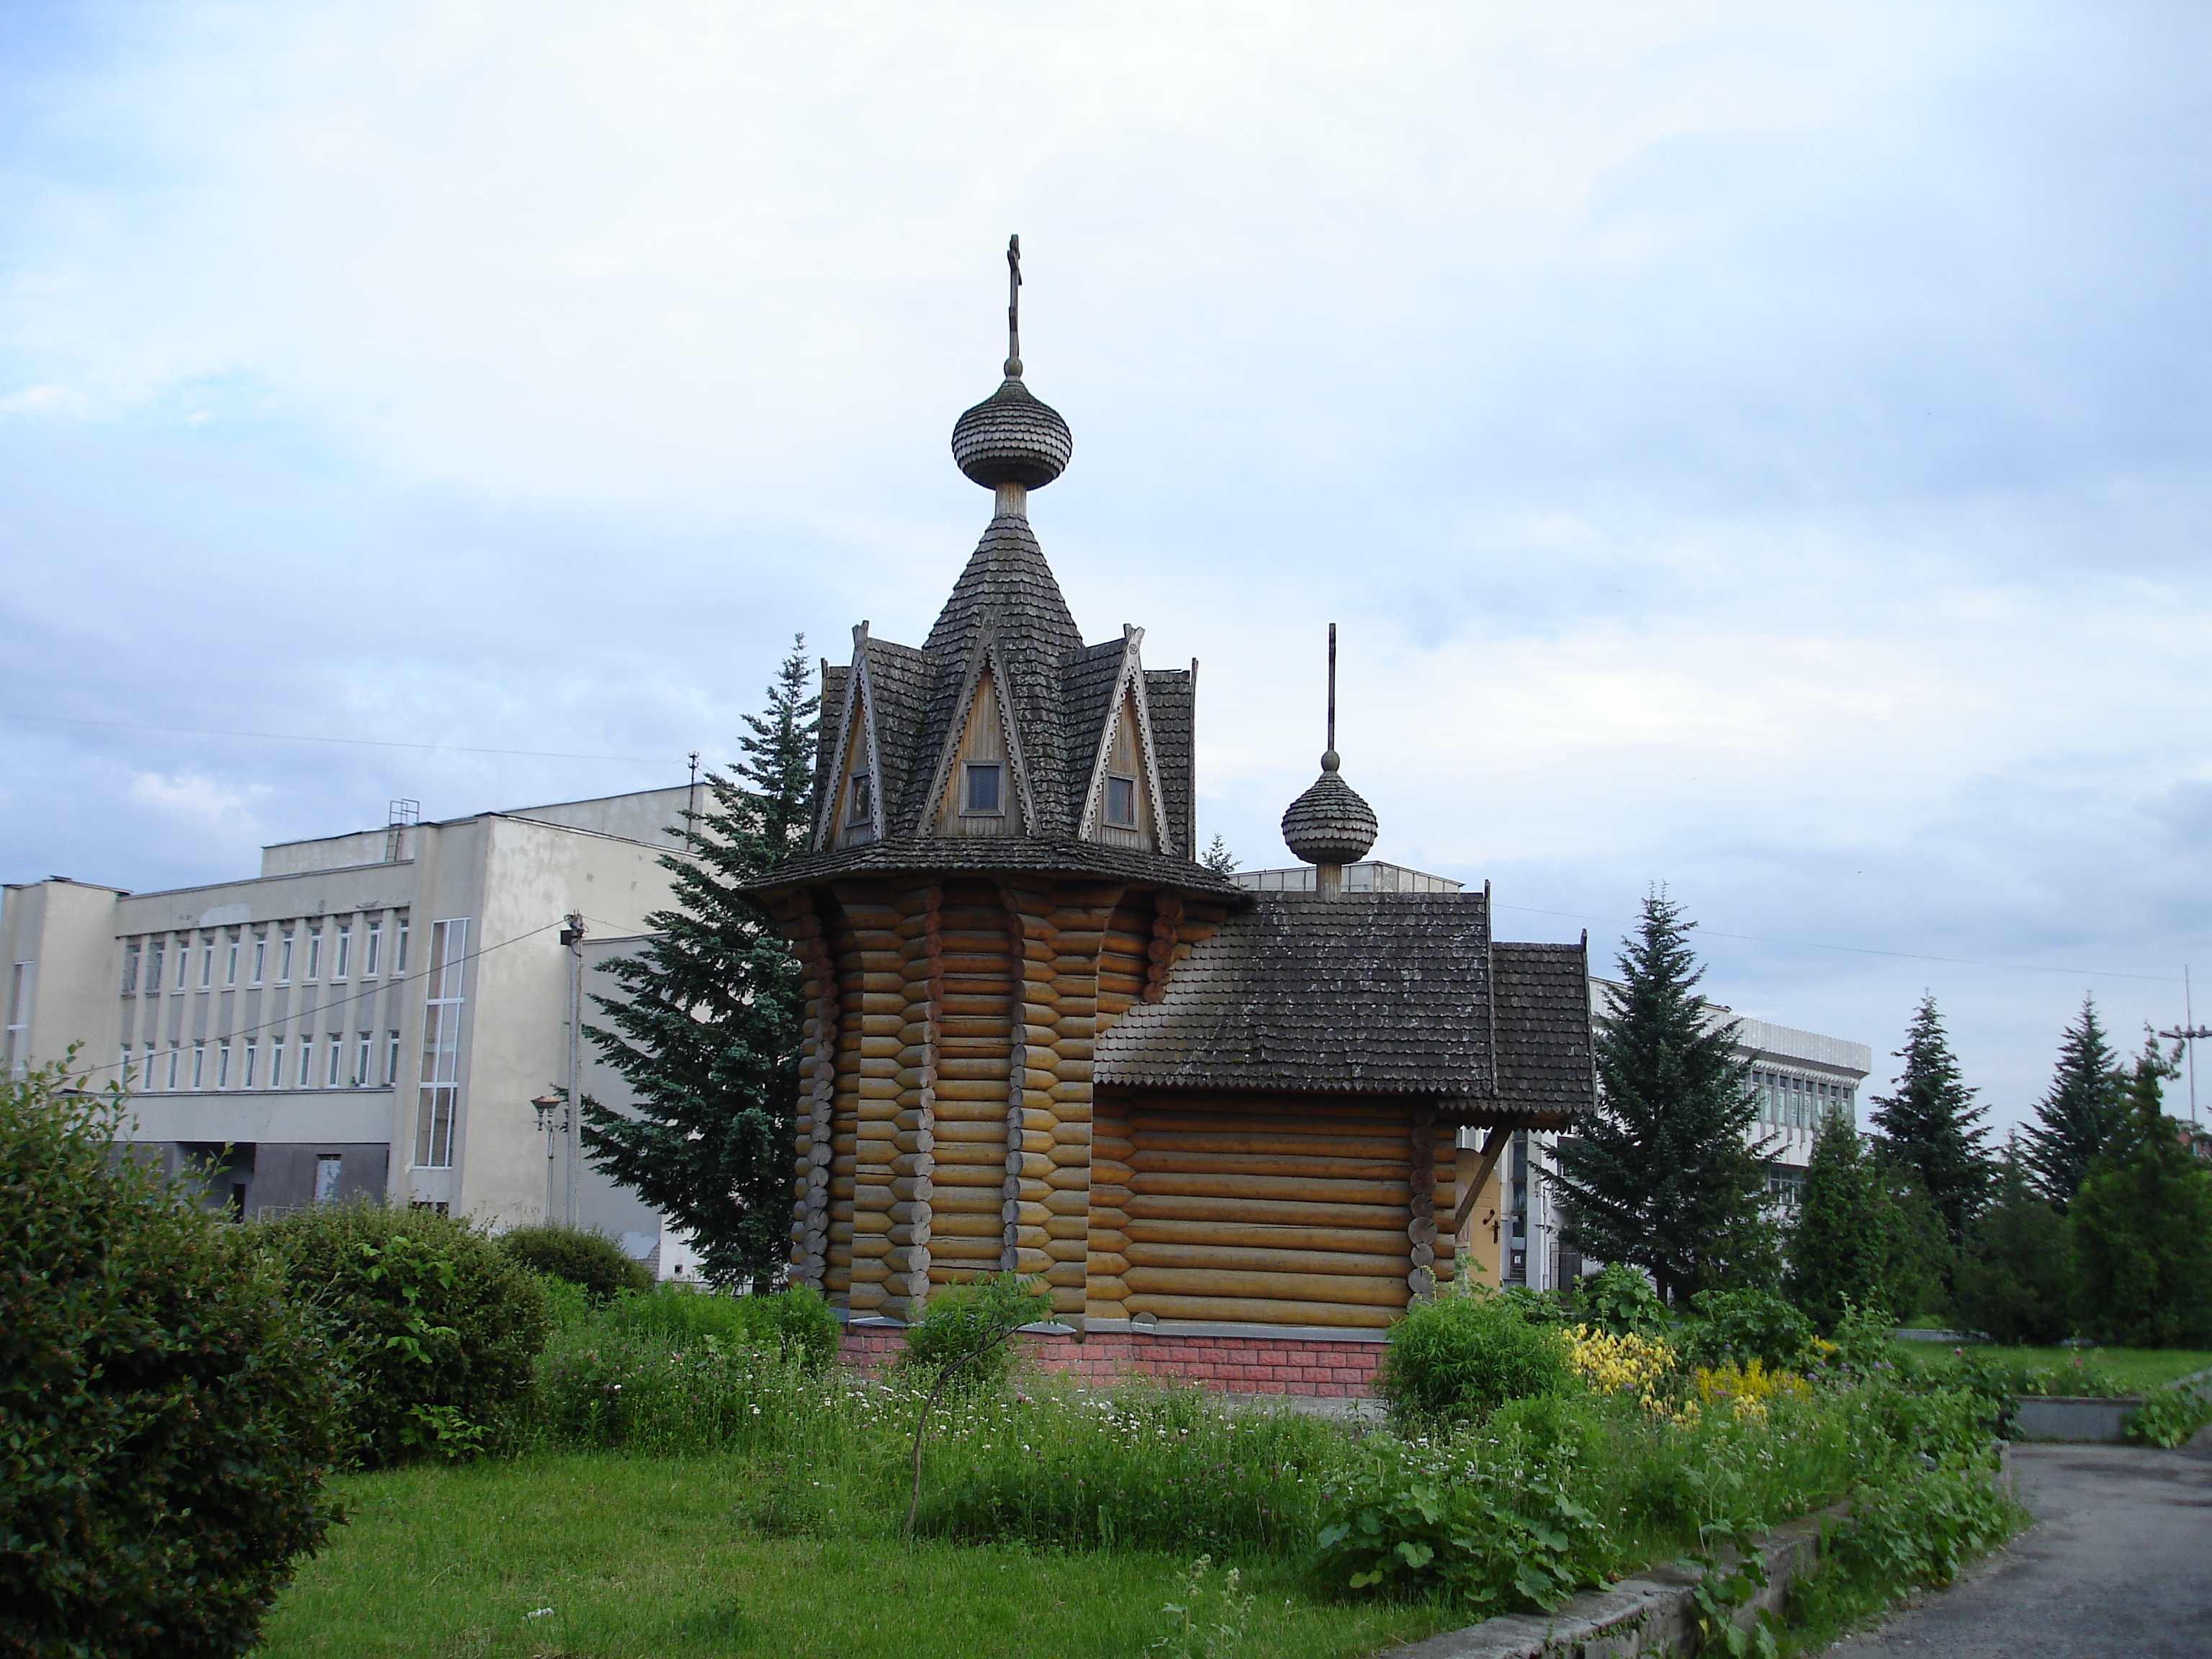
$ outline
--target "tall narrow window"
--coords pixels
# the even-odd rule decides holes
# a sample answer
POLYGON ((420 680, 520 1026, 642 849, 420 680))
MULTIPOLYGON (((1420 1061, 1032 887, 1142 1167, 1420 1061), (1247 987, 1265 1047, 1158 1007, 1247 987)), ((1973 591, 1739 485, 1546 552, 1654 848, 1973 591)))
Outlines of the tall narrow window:
POLYGON ((343 1038, 341 1033, 333 1032, 328 1035, 325 1087, 336 1088, 342 1085, 343 1058, 343 1038))
POLYGON ((335 960, 332 977, 342 981, 349 977, 353 937, 351 924, 345 924, 338 927, 336 931, 335 960))
POLYGON ((188 977, 191 952, 191 943, 189 936, 179 936, 175 947, 176 969, 173 989, 180 991, 185 988, 188 977))
POLYGON ((149 1041, 143 1045, 143 1063, 142 1086, 149 1091, 156 1088, 157 1048, 155 1042, 149 1041))
POLYGON ((128 996, 134 994, 141 960, 142 946, 137 943, 132 943, 126 947, 121 994, 128 996))
POLYGON ((287 929, 281 934, 278 952, 277 982, 286 983, 291 981, 294 957, 295 937, 292 930, 287 929))
POLYGON ((269 1077, 270 1088, 283 1088, 287 1083, 284 1065, 286 1052, 286 1039, 280 1035, 270 1038, 269 1077))
POLYGON ((255 1088, 258 1044, 255 1039, 246 1039, 244 1046, 243 1070, 241 1087, 250 1090, 255 1088))
POLYGON ((427 989, 422 1057, 414 1163, 419 1167, 441 1168, 452 1166, 458 1098, 458 1060, 465 986, 467 921, 459 919, 434 922, 426 973, 427 989))
POLYGON ((34 964, 29 961, 13 963, 9 975, 7 1023, 3 1039, 0 1039, 0 1073, 13 1078, 19 1065, 29 1059, 28 1031, 34 964))
POLYGON ((253 937, 251 963, 251 983, 258 985, 264 981, 266 962, 267 941, 265 930, 257 930, 253 937))
POLYGON ((203 1040, 196 1040, 193 1045, 191 1060, 191 1089, 197 1091, 204 1089, 206 1068, 206 1042, 203 1040))
POLYGON ((382 938, 382 923, 373 921, 366 926, 362 972, 363 977, 374 977, 379 974, 382 938))
POLYGON ((311 1032, 303 1031, 299 1036, 296 1074, 296 1087, 306 1088, 313 1086, 313 1039, 311 1032))
POLYGON ((357 1034, 356 1064, 352 1082, 354 1088, 369 1087, 373 1081, 374 1037, 371 1032, 362 1031, 357 1034))
POLYGON ((230 1085, 232 1045, 228 1039, 218 1042, 216 1086, 218 1090, 228 1089, 230 1085))
POLYGON ((397 1075, 399 1062, 401 1042, 400 1033, 396 1030, 387 1032, 387 1038, 383 1083, 387 1087, 396 1085, 397 1075))
POLYGON ((200 988, 208 988, 212 985, 216 948, 214 941, 203 936, 201 945, 201 960, 199 981, 200 988))
POLYGON ((995 763, 970 763, 966 765, 963 811, 969 814, 997 815, 1003 812, 1000 766, 995 763))
POLYGON ((308 934, 305 978, 312 982, 319 977, 322 955, 323 936, 320 928, 310 928, 308 934))
POLYGON ((167 1054, 164 1088, 174 1091, 179 1085, 179 1072, 181 1051, 179 1040, 173 1039, 168 1043, 167 1054))
POLYGON ((323 1154, 317 1158, 314 1194, 314 1200, 318 1205, 331 1202, 337 1197, 343 1169, 343 1157, 337 1154, 323 1154))
POLYGON ((857 826, 872 823, 873 807, 872 777, 870 774, 863 772, 854 775, 849 786, 848 824, 857 826))
POLYGON ((162 988, 162 973, 164 963, 164 941, 157 937, 149 941, 144 984, 145 991, 149 994, 157 994, 162 988))
POLYGON ((405 915, 397 921, 393 970, 396 975, 404 975, 407 970, 407 964, 410 933, 410 921, 405 915))
POLYGON ((224 982, 228 986, 234 986, 238 981, 241 945, 238 938, 233 935, 225 940, 226 960, 224 982))

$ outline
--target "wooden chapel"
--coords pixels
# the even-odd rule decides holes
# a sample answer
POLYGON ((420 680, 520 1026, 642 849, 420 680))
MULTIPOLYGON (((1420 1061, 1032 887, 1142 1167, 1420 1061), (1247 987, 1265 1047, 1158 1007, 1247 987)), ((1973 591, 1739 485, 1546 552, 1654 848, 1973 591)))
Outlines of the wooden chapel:
MULTIPOLYGON (((1384 1328, 1471 1237, 1510 1132, 1565 1127, 1595 1097, 1584 947, 1493 941, 1488 893, 1346 893, 1340 872, 1374 843, 1376 817, 1340 775, 1332 724, 1320 779, 1284 815, 1291 850, 1318 868, 1314 893, 1248 892, 1197 860, 1192 777, 1196 670, 1147 668, 1140 628, 1085 645, 1028 521, 1028 495, 1060 474, 1073 451, 1066 422, 1024 386, 1015 305, 1002 386, 955 424, 955 462, 995 497, 992 520, 920 649, 855 633, 849 665, 826 665, 810 848, 753 884, 802 953, 807 1005, 791 1271, 854 1316, 901 1317, 938 1288, 1005 1268, 1043 1279, 1059 1320, 1081 1332, 1201 1324, 1263 1330, 1384 1328)), ((1018 243, 1008 253, 1018 302, 1018 243)))

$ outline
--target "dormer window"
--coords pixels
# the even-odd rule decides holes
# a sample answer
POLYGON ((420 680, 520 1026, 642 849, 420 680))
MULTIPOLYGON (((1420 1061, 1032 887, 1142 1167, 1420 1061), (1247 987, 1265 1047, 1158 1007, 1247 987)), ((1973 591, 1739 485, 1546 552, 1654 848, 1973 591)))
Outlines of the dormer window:
POLYGON ((1136 809, 1136 780, 1133 777, 1109 774, 1106 778, 1104 788, 1104 822, 1112 828, 1137 829, 1136 809))
POLYGON ((998 763, 969 763, 965 765, 962 811, 964 815, 1003 816, 1002 768, 998 763))
POLYGON ((873 801, 871 774, 857 773, 851 778, 847 823, 850 826, 860 826, 872 823, 873 816, 873 801))

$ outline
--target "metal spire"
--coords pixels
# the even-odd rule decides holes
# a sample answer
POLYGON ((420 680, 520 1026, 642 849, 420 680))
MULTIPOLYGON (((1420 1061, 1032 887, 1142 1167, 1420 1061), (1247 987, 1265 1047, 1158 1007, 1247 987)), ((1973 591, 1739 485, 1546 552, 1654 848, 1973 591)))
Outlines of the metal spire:
POLYGON ((1321 763, 1325 772, 1338 771, 1340 763, 1335 744, 1336 712, 1337 625, 1333 623, 1328 625, 1327 715, 1327 749, 1321 763))
POLYGON ((1008 308, 1009 353, 1004 369, 1005 374, 1011 378, 1019 378, 1023 373, 1019 346, 1018 319, 1019 289, 1023 281, 1020 270, 1019 239, 1017 234, 1010 236, 1006 257, 1009 268, 1009 305, 1008 308))

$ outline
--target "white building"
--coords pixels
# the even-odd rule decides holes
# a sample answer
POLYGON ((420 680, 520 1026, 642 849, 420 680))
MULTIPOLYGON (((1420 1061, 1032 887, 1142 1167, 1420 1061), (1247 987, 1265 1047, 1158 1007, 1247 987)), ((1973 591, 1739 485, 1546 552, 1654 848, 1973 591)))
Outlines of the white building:
MULTIPOLYGON (((1751 1078, 1760 1100, 1760 1115, 1747 1138, 1765 1143, 1768 1189, 1780 1202, 1792 1203, 1803 1182, 1817 1127, 1831 1108, 1840 1109, 1856 1122, 1858 1091, 1872 1068, 1873 1051, 1866 1045, 1747 1018, 1738 1018, 1736 1052, 1751 1065, 1751 1078)), ((1553 1137, 1516 1133, 1500 1163, 1498 1267, 1503 1281, 1551 1289, 1583 1272, 1581 1257, 1561 1245, 1554 1194, 1547 1182, 1530 1179, 1553 1137)), ((1346 891, 1459 891, 1457 881, 1371 860, 1343 869, 1346 891)), ((1232 880, 1255 890, 1311 890, 1316 875, 1311 866, 1295 868, 1234 872, 1232 880)), ((1612 1014, 1612 995, 1622 988, 1612 981, 1593 977, 1589 982, 1593 1015, 1601 1020, 1612 1014)), ((1734 1018, 1727 1007, 1711 1005, 1717 1022, 1734 1018)))
POLYGON ((680 1252, 658 1214, 574 1158, 574 1136, 543 1127, 532 1099, 574 1083, 611 1105, 629 1097, 575 1033, 577 999, 612 987, 585 967, 615 952, 600 941, 639 942, 647 915, 671 903, 670 873, 659 864, 689 796, 682 787, 416 824, 398 811, 389 827, 264 848, 259 875, 206 886, 137 894, 61 878, 7 886, 0 907, 0 956, 8 1020, 0 1055, 9 1073, 63 1057, 73 1043, 95 1085, 119 1079, 132 1094, 133 1139, 159 1146, 169 1168, 188 1159, 219 1159, 215 1195, 253 1215, 363 1192, 508 1225, 553 1218, 603 1229, 667 1269, 680 1252))

